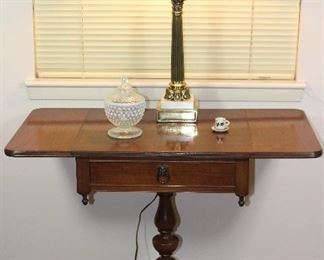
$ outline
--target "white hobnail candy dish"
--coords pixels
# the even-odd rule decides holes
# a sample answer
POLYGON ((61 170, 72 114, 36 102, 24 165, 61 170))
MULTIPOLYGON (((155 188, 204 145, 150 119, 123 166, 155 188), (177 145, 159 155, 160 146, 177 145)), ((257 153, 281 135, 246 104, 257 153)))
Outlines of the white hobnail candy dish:
POLYGON ((139 123, 142 118, 144 114, 146 105, 145 98, 136 92, 134 88, 129 84, 127 77, 122 77, 122 84, 111 95, 106 98, 104 102, 105 108, 105 113, 108 119, 115 127, 108 130, 108 136, 119 139, 128 139, 138 137, 142 135, 142 130, 134 125, 139 123))

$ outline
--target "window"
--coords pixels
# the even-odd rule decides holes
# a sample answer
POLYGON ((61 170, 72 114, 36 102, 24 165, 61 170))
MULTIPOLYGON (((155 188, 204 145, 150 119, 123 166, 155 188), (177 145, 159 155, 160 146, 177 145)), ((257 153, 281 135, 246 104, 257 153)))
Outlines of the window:
MULTIPOLYGON (((35 53, 36 61, 36 77, 41 78, 76 78, 80 79, 99 78, 118 78, 124 74, 132 78, 169 78, 170 70, 171 4, 169 0, 34 0, 35 53)), ((295 79, 300 5, 300 0, 187 0, 184 4, 184 40, 186 79, 276 79, 291 80, 295 79)))

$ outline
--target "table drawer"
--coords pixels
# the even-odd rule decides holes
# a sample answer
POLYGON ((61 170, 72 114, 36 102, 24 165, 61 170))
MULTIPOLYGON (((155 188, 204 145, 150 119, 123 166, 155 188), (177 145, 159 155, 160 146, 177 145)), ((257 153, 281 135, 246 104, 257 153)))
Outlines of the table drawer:
POLYGON ((158 188, 168 187, 169 188, 177 188, 184 187, 188 188, 211 187, 235 187, 235 173, 236 165, 233 163, 215 163, 209 162, 205 163, 185 162, 152 163, 150 162, 126 162, 122 163, 118 162, 90 162, 90 168, 91 184, 97 186, 104 185, 102 186, 112 187, 139 188, 140 190, 151 187, 158 188))
POLYGON ((105 191, 138 191, 171 192, 191 191, 202 192, 235 192, 240 189, 246 190, 249 167, 248 161, 211 161, 195 162, 191 161, 169 162, 135 161, 121 161, 95 160, 77 159, 78 177, 78 190, 105 191))

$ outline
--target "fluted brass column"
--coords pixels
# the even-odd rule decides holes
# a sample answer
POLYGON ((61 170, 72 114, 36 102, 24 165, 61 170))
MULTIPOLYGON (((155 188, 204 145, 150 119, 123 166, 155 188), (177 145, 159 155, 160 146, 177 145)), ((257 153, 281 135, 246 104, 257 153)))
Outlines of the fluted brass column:
POLYGON ((172 15, 173 13, 172 22, 172 36, 171 59, 171 81, 166 91, 165 95, 165 99, 173 101, 182 101, 190 99, 190 93, 185 81, 184 64, 183 36, 182 12, 184 0, 172 0, 172 15))
POLYGON ((157 108, 157 123, 196 123, 198 116, 198 100, 195 96, 190 94, 189 88, 186 84, 185 79, 184 56, 183 39, 183 25, 182 16, 184 0, 171 0, 172 6, 172 29, 171 64, 171 81, 164 95, 158 103, 157 108))

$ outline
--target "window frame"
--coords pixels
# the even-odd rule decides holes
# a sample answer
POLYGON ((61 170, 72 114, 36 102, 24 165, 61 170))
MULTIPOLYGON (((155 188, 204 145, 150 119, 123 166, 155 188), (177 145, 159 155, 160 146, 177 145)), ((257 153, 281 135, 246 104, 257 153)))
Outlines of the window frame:
MULTIPOLYGON (((296 80, 201 80, 186 80, 192 92, 198 96, 199 102, 230 101, 294 101, 301 101, 306 87, 306 83, 298 78, 300 71, 296 68, 296 80)), ((30 99, 67 100, 101 100, 114 88, 120 83, 115 79, 43 79, 34 77, 26 80, 25 83, 30 99)), ((165 79, 131 79, 131 83, 142 93, 146 96, 148 101, 158 101, 163 94, 169 82, 165 79)), ((297 67, 299 62, 299 57, 297 57, 297 67)), ((297 55, 300 56, 300 48, 297 55)))

